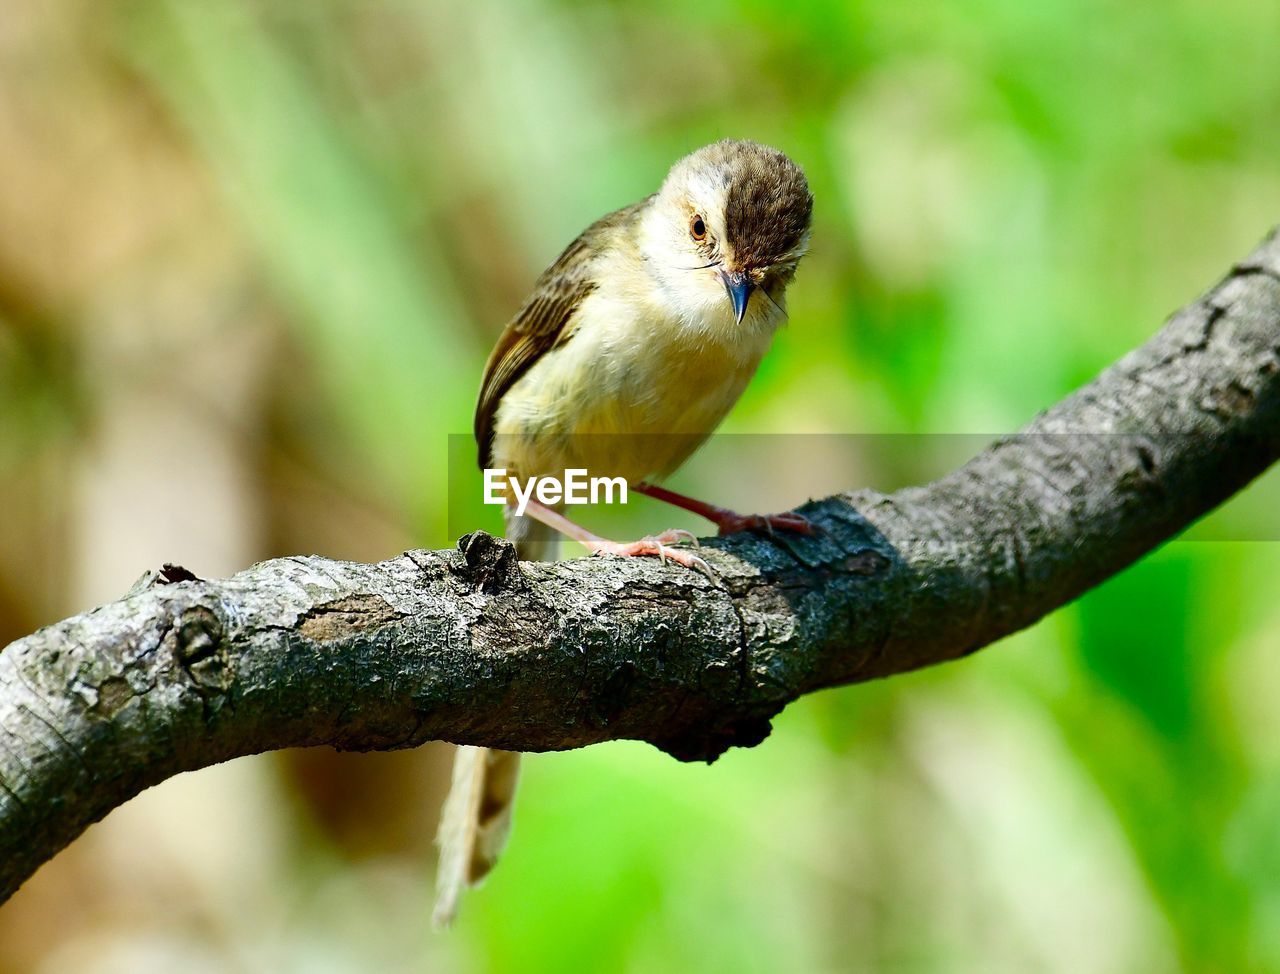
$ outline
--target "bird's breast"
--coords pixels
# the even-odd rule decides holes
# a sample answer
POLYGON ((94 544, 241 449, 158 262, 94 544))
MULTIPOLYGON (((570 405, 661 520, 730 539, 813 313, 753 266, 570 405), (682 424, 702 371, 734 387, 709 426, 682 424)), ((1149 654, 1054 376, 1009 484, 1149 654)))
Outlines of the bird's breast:
POLYGON ((774 329, 769 321, 735 329, 722 322, 693 321, 664 311, 661 302, 639 295, 601 289, 585 300, 576 317, 570 338, 541 357, 503 396, 495 417, 494 464, 525 475, 558 475, 567 467, 584 467, 596 475, 623 476, 631 481, 664 476, 679 466, 717 426, 740 396, 769 345, 774 329))

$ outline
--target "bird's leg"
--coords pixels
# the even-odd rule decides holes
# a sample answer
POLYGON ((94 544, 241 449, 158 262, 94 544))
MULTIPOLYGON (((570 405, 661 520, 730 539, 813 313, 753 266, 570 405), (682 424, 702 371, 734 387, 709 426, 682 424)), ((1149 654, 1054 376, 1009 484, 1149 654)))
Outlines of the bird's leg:
POLYGON ((713 581, 720 581, 714 571, 706 561, 688 550, 669 546, 682 542, 697 544, 696 536, 684 529, 672 529, 655 536, 647 536, 637 541, 626 543, 615 542, 601 537, 576 524, 560 513, 534 500, 528 500, 524 516, 530 516, 571 539, 579 542, 594 554, 610 554, 624 557, 651 556, 660 558, 664 563, 669 560, 701 572, 713 581))
POLYGON ((762 530, 771 534, 778 529, 805 534, 814 534, 814 526, 806 517, 793 512, 765 515, 754 515, 740 514, 731 510, 694 499, 655 485, 641 482, 632 486, 635 491, 686 510, 705 518, 717 525, 720 536, 744 530, 762 530))

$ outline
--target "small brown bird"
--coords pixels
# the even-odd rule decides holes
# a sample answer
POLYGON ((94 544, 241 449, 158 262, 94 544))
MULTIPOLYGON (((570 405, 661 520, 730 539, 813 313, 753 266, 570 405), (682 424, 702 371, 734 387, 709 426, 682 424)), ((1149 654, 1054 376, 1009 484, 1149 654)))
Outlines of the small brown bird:
MULTIPOLYGON (((488 360, 475 417, 480 464, 520 477, 561 476, 572 467, 625 478, 631 488, 704 516, 723 533, 753 528, 810 531, 809 523, 796 514, 744 515, 671 492, 652 483, 672 473, 718 425, 740 396, 785 318, 785 292, 809 243, 812 198, 803 171, 781 152, 754 142, 725 140, 700 149, 675 163, 658 193, 600 219, 580 235, 537 280, 533 292, 506 328, 488 360)), ((490 871, 508 834, 519 755, 484 748, 460 747, 441 826, 435 922, 448 923, 455 914, 461 890, 490 871)), ((624 544, 601 538, 573 523, 556 508, 530 499, 523 517, 506 507, 507 534, 524 560, 553 558, 556 533, 575 539, 597 554, 656 556, 713 574, 703 559, 677 543, 692 539, 688 532, 670 531, 624 544)))

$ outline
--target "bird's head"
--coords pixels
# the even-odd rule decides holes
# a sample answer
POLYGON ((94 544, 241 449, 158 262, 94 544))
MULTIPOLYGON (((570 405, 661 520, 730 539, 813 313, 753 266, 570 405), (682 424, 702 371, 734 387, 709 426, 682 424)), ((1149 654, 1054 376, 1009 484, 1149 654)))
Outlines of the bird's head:
POLYGON ((651 204, 643 224, 642 251, 654 275, 690 319, 721 319, 728 313, 739 326, 749 314, 769 321, 781 317, 781 297, 808 245, 813 200, 803 171, 782 152, 751 141, 724 140, 702 148, 676 162, 651 204), (765 300, 751 298, 759 290, 765 300))

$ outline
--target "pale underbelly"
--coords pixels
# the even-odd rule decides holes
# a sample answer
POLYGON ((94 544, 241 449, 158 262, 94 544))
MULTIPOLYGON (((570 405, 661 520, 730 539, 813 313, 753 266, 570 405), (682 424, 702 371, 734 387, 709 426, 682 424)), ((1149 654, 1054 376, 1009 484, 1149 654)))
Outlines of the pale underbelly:
POLYGON ((523 476, 561 476, 566 469, 583 468, 595 476, 624 477, 630 482, 659 479, 677 469, 719 424, 738 399, 759 362, 768 341, 759 342, 759 352, 709 347, 664 349, 603 347, 609 336, 592 346, 579 335, 541 360, 504 395, 496 416, 492 464, 523 476))

